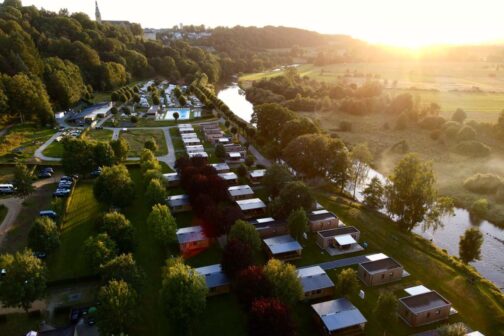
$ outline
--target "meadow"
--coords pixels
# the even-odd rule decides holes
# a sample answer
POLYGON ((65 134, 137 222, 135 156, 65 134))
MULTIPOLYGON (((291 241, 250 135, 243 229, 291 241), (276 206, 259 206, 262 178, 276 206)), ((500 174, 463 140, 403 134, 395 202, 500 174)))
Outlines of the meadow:
POLYGON ((128 129, 128 131, 120 133, 120 137, 125 139, 128 142, 130 150, 129 151, 128 156, 133 157, 139 157, 146 141, 152 138, 155 140, 158 146, 158 149, 155 154, 158 155, 165 155, 168 151, 164 134, 162 130, 142 130, 128 129))
POLYGON ((27 160, 32 158, 34 153, 37 148, 51 137, 56 131, 54 128, 41 127, 33 123, 24 123, 22 124, 17 124, 10 128, 4 136, 0 138, 0 163, 12 162, 16 160, 16 159, 27 160))
MULTIPOLYGON (((409 92, 416 96, 420 97, 422 103, 429 104, 436 101, 441 107, 441 113, 450 114, 458 108, 462 108, 468 113, 469 119, 474 119, 478 121, 495 122, 497 113, 504 109, 504 69, 492 63, 480 62, 390 62, 334 64, 325 66, 316 66, 312 64, 303 64, 297 67, 299 75, 330 83, 336 83, 340 82, 360 84, 368 80, 376 80, 381 82, 386 88, 385 92, 392 96, 405 92, 409 92)), ((281 75, 285 71, 276 70, 244 75, 239 78, 240 85, 246 88, 254 81, 281 75)))

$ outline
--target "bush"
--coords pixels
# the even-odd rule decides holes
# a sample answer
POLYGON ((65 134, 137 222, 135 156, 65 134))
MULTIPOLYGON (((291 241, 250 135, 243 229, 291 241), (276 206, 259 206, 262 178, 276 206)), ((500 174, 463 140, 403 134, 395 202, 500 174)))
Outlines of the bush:
POLYGON ((491 148, 488 146, 480 142, 474 141, 463 141, 456 146, 455 151, 462 155, 463 155, 471 157, 484 157, 489 156, 491 152, 491 148))
POLYGON ((448 138, 454 138, 458 135, 457 134, 461 128, 461 125, 458 123, 454 121, 448 121, 450 122, 446 122, 443 126, 443 130, 445 134, 448 138))
POLYGON ((489 208, 489 204, 487 200, 488 199, 482 199, 476 200, 471 206, 470 213, 480 218, 484 217, 487 213, 489 208))
POLYGON ((496 193, 499 187, 503 186, 502 178, 494 174, 482 174, 478 173, 468 178, 464 182, 464 188, 472 192, 482 194, 492 194, 496 193))
POLYGON ((341 121, 339 125, 339 130, 343 132, 351 132, 352 130, 352 123, 348 121, 341 121))
POLYGON ((442 126, 446 121, 443 117, 437 116, 428 116, 419 122, 419 126, 422 128, 432 130, 436 129, 440 129, 442 126))
POLYGON ((456 122, 461 123, 463 123, 467 117, 467 116, 466 112, 462 109, 458 108, 453 114, 451 119, 456 122))
POLYGON ((475 139, 477 134, 475 130, 470 126, 466 126, 468 125, 464 126, 458 131, 457 136, 457 140, 460 141, 470 141, 475 139))
POLYGON ((133 123, 137 123, 138 121, 138 117, 136 116, 131 116, 130 121, 133 123))
POLYGON ((439 139, 441 135, 441 131, 437 129, 435 130, 433 130, 430 134, 430 138, 435 141, 439 139))

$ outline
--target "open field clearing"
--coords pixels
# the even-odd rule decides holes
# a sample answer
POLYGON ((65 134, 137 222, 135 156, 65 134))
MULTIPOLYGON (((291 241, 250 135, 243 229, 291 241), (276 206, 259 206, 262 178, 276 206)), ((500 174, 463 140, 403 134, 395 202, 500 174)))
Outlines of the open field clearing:
POLYGON ((112 138, 113 131, 105 129, 92 129, 85 133, 85 135, 86 139, 101 142, 107 142, 111 140, 112 138))
POLYGON ((19 124, 12 127, 7 133, 7 134, 0 138, 0 162, 12 162, 15 158, 23 160, 31 158, 37 148, 51 137, 51 136, 57 131, 51 128, 42 128, 37 125, 30 123, 23 124, 19 124))
POLYGON ((158 149, 155 154, 159 156, 167 154, 168 149, 167 148, 166 141, 162 130, 142 130, 128 129, 128 131, 120 133, 120 137, 124 138, 128 142, 130 150, 127 156, 134 157, 139 157, 146 141, 152 138, 154 138, 158 146, 158 149))

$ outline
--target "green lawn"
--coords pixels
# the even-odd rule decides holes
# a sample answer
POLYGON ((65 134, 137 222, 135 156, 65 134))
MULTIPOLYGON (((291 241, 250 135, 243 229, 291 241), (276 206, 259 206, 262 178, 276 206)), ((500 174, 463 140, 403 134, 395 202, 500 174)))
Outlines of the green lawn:
POLYGON ((5 316, 5 320, 3 321, 0 320, 0 328, 1 334, 6 336, 13 335, 24 335, 31 330, 39 330, 41 319, 41 317, 30 317, 23 313, 17 313, 15 314, 10 314, 5 316))
POLYGON ((13 180, 14 172, 14 167, 12 166, 0 166, 0 183, 7 183, 12 181, 13 180))
POLYGON ((201 122, 206 121, 204 122, 217 120, 218 119, 211 115, 207 116, 203 116, 199 118, 193 118, 186 120, 180 120, 176 122, 172 120, 155 120, 151 118, 140 118, 136 124, 137 127, 160 127, 175 126, 182 123, 188 123, 201 122))
POLYGON ((51 137, 56 131, 56 130, 52 128, 40 127, 33 123, 25 123, 23 124, 18 124, 12 127, 5 136, 0 138, 0 163, 5 162, 13 162, 16 158, 22 160, 31 159, 36 149, 51 137))
POLYGON ((6 215, 7 215, 8 210, 3 204, 1 205, 0 206, 0 223, 2 223, 6 215))
POLYGON ((61 142, 53 141, 43 152, 43 154, 49 157, 61 157, 63 156, 64 148, 63 143, 61 142))
POLYGON ((93 274, 87 262, 83 244, 86 239, 96 233, 95 230, 95 222, 99 215, 103 209, 95 199, 93 193, 93 181, 79 181, 70 199, 68 207, 61 229, 61 244, 57 252, 48 257, 49 280, 56 280, 73 278, 93 274))
POLYGON ((92 129, 87 132, 86 133, 86 138, 90 140, 94 140, 100 142, 107 142, 111 140, 112 139, 113 131, 105 129, 92 129))
POLYGON ((168 151, 165 138, 162 130, 142 130, 128 129, 128 131, 120 133, 120 137, 124 138, 128 142, 130 150, 129 151, 128 156, 133 157, 139 157, 146 141, 152 138, 154 138, 158 146, 158 149, 155 154, 159 156, 160 155, 165 155, 168 151))

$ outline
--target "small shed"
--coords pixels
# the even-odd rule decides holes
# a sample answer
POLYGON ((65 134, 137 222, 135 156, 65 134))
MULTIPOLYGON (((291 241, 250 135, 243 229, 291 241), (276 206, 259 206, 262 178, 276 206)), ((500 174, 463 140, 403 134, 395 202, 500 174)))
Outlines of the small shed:
POLYGON ((189 211, 192 209, 191 205, 189 201, 189 196, 184 194, 180 195, 176 195, 170 196, 166 199, 166 202, 170 209, 172 213, 177 213, 182 212, 189 211))
POLYGON ((300 259, 302 251, 302 247, 292 236, 288 235, 283 235, 281 236, 277 236, 265 239, 263 241, 266 252, 269 258, 274 258, 285 261, 300 259))
POLYGON ((201 140, 200 142, 199 138, 184 138, 182 139, 184 146, 186 146, 201 145, 201 140))
POLYGON ((233 172, 228 172, 224 173, 219 173, 218 175, 225 181, 230 185, 234 185, 237 184, 238 180, 238 176, 233 172))
POLYGON ((177 238, 179 245, 180 250, 182 255, 186 258, 192 256, 205 249, 209 247, 210 241, 204 234, 201 226, 192 226, 178 229, 176 233, 177 238))
POLYGON ((198 138, 198 135, 196 133, 192 132, 193 133, 185 133, 181 134, 181 138, 184 139, 198 138))
POLYGON ((335 214, 324 209, 320 209, 322 210, 317 210, 313 211, 308 214, 309 223, 309 227, 312 232, 320 231, 339 227, 339 220, 335 214))
POLYGON ((198 152, 204 152, 204 146, 202 145, 190 145, 185 147, 187 153, 198 152))
POLYGON ((361 335, 367 322, 366 318, 362 314, 347 298, 340 298, 339 299, 318 303, 310 306, 314 313, 315 320, 320 328, 322 334, 327 336, 340 335, 361 335))
POLYGON ((251 170, 249 173, 250 180, 251 180, 253 184, 260 184, 262 181, 266 172, 266 169, 258 169, 254 170, 251 170))
POLYGON ((399 315, 404 322, 413 327, 417 327, 447 319, 449 317, 451 309, 451 303, 438 293, 435 290, 420 294, 401 298, 400 297, 398 311, 399 315))
POLYGON ((225 173, 230 172, 230 168, 228 164, 226 163, 215 163, 210 165, 215 168, 218 173, 225 173))
POLYGON ((208 154, 206 152, 202 151, 198 152, 189 152, 188 155, 189 158, 198 157, 205 158, 203 159, 208 159, 208 154))
POLYGON ((308 300, 322 298, 327 297, 331 297, 334 293, 334 283, 323 269, 319 266, 313 266, 301 268, 297 270, 298 276, 303 288, 304 294, 304 299, 308 300))
POLYGON ((249 223, 251 223, 259 234, 261 238, 268 238, 274 236, 283 235, 288 233, 287 225, 284 221, 280 221, 275 219, 271 217, 266 217, 262 218, 257 218, 249 220, 249 223))
POLYGON ((239 200, 248 199, 254 196, 254 192, 250 186, 248 185, 239 185, 237 186, 232 186, 228 188, 228 193, 232 200, 239 200))
POLYGON ((261 216, 265 214, 266 212, 266 205, 261 199, 257 198, 254 198, 250 199, 243 199, 236 201, 236 202, 242 211, 245 217, 247 218, 251 218, 261 216))
POLYGON ((163 174, 162 177, 168 187, 174 187, 179 185, 180 183, 180 178, 179 174, 175 172, 176 173, 171 173, 163 174))
POLYGON ((317 233, 317 243, 320 247, 324 249, 330 247, 341 249, 347 249, 358 242, 360 235, 360 231, 356 228, 352 226, 343 226, 337 228, 319 231, 317 233))
POLYGON ((368 286, 376 286, 401 280, 404 270, 403 266, 393 259, 389 257, 384 258, 376 260, 369 261, 359 264, 358 271, 358 275, 361 280, 368 286))
POLYGON ((208 289, 208 296, 213 296, 228 293, 230 290, 231 284, 229 279, 223 272, 220 264, 211 265, 197 268, 194 270, 205 277, 205 281, 208 289))

